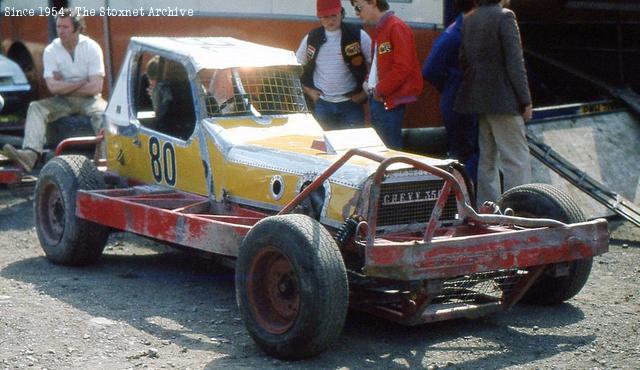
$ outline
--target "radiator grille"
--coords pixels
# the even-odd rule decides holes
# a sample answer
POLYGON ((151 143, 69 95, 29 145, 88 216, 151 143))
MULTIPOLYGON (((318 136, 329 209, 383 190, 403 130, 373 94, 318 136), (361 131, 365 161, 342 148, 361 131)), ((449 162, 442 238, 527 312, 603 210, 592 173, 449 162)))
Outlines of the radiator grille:
MULTIPOLYGON (((378 225, 381 226, 414 224, 419 223, 424 223, 428 221, 444 183, 444 180, 432 180, 430 181, 398 182, 381 184, 381 191, 378 203, 378 225)), ((442 221, 453 220, 456 218, 457 208, 454 191, 452 191, 447 200, 440 219, 442 221)))
POLYGON ((524 270, 511 269, 509 270, 502 270, 473 274, 448 280, 443 283, 441 294, 434 299, 433 303, 480 303, 490 301, 495 301, 503 299, 504 295, 510 292, 523 276, 528 272, 524 270))

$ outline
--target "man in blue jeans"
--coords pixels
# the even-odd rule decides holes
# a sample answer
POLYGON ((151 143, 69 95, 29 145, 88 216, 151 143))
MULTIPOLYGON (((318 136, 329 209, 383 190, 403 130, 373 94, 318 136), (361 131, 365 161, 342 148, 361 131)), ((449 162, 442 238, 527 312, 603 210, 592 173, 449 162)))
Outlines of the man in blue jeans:
POLYGON ((315 105, 314 116, 325 130, 362 127, 364 123, 364 112, 362 104, 366 102, 366 93, 362 88, 362 84, 367 73, 367 65, 371 58, 371 39, 363 29, 359 26, 341 22, 345 13, 340 0, 317 0, 317 13, 321 26, 313 30, 304 37, 296 53, 297 59, 303 66, 303 73, 301 80, 305 93, 315 105))
POLYGON ((459 64, 459 51, 461 43, 461 33, 464 17, 475 8, 475 0, 455 0, 456 9, 461 12, 456 19, 440 36, 436 41, 422 68, 423 78, 432 84, 441 93, 440 107, 447 135, 447 146, 449 156, 458 160, 464 164, 474 183, 477 184, 478 148, 478 133, 477 118, 472 114, 462 114, 455 112, 453 108, 458 90, 462 81, 462 71, 459 64))

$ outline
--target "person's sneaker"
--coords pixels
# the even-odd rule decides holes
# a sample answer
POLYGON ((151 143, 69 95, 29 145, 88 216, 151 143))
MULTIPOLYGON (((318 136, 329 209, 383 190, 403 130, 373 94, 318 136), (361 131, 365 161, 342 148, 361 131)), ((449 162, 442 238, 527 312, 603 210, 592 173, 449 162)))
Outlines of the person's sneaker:
POLYGON ((32 171, 38 159, 39 155, 35 151, 29 150, 17 149, 9 144, 5 144, 3 148, 5 155, 23 168, 27 172, 32 171))

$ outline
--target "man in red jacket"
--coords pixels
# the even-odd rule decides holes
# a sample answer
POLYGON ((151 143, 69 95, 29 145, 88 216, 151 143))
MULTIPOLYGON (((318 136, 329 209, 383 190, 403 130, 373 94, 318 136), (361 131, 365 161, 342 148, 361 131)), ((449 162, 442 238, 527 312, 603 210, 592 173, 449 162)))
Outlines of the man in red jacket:
POLYGON ((422 93, 423 83, 420 64, 417 57, 414 35, 408 26, 390 10, 387 0, 350 0, 357 14, 364 22, 375 26, 374 36, 372 44, 372 65, 369 74, 362 87, 369 92, 369 100, 371 116, 371 123, 387 146, 394 149, 402 149, 402 138, 401 131, 406 105, 416 101, 418 96, 422 93))

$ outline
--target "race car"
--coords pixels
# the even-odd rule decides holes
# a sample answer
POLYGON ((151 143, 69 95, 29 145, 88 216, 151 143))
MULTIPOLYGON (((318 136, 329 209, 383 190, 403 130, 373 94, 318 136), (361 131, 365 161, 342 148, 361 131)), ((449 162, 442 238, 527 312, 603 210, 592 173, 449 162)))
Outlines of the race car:
POLYGON ((235 286, 239 312, 256 344, 268 354, 285 360, 315 356, 330 347, 341 332, 349 306, 407 325, 414 325, 460 317, 474 317, 507 309, 522 299, 539 304, 556 304, 568 300, 580 291, 590 274, 592 258, 608 250, 607 220, 587 221, 569 196, 547 185, 531 184, 508 190, 499 201, 474 209, 472 186, 462 165, 453 160, 442 160, 388 149, 372 128, 323 131, 307 109, 299 78, 301 70, 293 52, 230 38, 132 37, 122 68, 105 113, 105 130, 98 138, 107 157, 94 160, 80 156, 59 156, 44 165, 36 186, 35 212, 37 233, 47 258, 56 263, 81 266, 100 258, 110 230, 126 230, 158 240, 230 258, 235 262, 235 286))

